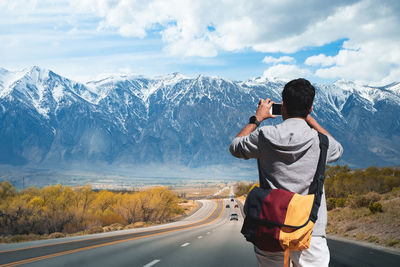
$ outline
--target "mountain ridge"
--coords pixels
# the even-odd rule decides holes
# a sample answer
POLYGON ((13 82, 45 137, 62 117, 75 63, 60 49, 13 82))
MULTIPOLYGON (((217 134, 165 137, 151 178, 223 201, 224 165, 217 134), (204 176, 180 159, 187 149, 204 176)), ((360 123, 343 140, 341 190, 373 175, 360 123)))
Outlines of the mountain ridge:
MULTIPOLYGON (((254 114, 259 99, 267 97, 279 102, 285 82, 263 78, 256 78, 245 81, 232 81, 218 77, 198 76, 193 78, 177 73, 151 78, 135 75, 114 75, 83 84, 69 79, 48 70, 34 66, 17 72, 0 69, 0 144, 4 146, 0 154, 0 164, 23 165, 29 164, 48 165, 75 162, 102 163, 114 165, 135 165, 147 163, 176 164, 193 167, 220 164, 228 166, 237 162, 228 152, 230 142, 237 132, 247 123, 248 117, 254 114)), ((384 86, 362 86, 350 81, 341 80, 329 85, 314 84, 317 90, 314 105, 314 117, 344 146, 345 152, 342 162, 354 167, 399 165, 400 159, 400 82, 384 86)), ((264 125, 273 125, 279 123, 281 119, 267 121, 264 125)))

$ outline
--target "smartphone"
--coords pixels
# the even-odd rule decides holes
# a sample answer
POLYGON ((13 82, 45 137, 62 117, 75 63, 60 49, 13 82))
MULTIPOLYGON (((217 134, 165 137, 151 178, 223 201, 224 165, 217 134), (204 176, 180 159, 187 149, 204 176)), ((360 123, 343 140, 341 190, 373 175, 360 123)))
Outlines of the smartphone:
POLYGON ((274 104, 276 103, 272 104, 271 114, 274 115, 282 115, 282 105, 280 104, 274 104))

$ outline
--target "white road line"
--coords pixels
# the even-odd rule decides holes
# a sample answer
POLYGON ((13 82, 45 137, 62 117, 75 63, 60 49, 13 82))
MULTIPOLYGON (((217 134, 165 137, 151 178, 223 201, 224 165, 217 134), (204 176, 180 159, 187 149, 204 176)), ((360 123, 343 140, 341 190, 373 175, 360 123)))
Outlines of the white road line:
POLYGON ((202 236, 198 236, 198 239, 204 238, 202 236))
POLYGON ((208 235, 211 233, 209 232, 205 233, 208 235))
POLYGON ((191 244, 189 243, 185 243, 181 245, 181 247, 185 247, 191 244))
POLYGON ((161 261, 158 259, 156 259, 147 264, 142 267, 150 267, 158 263, 159 262, 161 261))

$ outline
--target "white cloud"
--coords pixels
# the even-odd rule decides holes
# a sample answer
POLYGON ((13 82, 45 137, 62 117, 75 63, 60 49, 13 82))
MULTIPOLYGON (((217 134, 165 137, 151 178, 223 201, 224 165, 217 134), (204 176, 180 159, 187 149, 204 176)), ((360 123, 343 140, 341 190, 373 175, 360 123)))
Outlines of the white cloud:
POLYGON ((327 56, 323 54, 318 54, 320 55, 308 57, 305 61, 305 64, 311 66, 330 66, 335 64, 336 62, 336 61, 335 57, 329 56, 327 56))
MULTIPOLYGON (((334 1, 325 1, 313 0, 304 2, 293 0, 271 1, 256 1, 236 0, 224 1, 202 0, 194 1, 174 0, 131 1, 127 0, 116 1, 112 0, 71 0, 72 5, 76 7, 82 12, 93 12, 103 19, 102 26, 116 28, 122 36, 143 38, 152 31, 160 33, 165 44, 165 50, 174 55, 213 57, 221 51, 242 51, 249 48, 261 52, 270 52, 293 53, 311 46, 321 46, 340 39, 348 39, 346 46, 358 47, 356 51, 343 48, 337 56, 316 55, 310 57, 305 61, 306 65, 323 67, 315 72, 317 76, 325 78, 336 78, 389 80, 399 67, 399 61, 395 62, 387 56, 393 46, 399 47, 400 35, 399 29, 400 5, 398 1, 385 0, 378 3, 372 0, 334 1), (380 49, 371 51, 371 42, 379 43, 380 49), (381 57, 376 65, 376 56, 381 57), (208 30, 211 24, 214 30, 208 30)), ((265 57, 263 62, 272 64, 283 63, 295 63, 292 59, 284 56, 280 58, 265 57)), ((267 69, 267 73, 280 67, 267 69)), ((396 52, 393 58, 398 58, 396 52)))
MULTIPOLYGON (((30 30, 28 34, 42 40, 51 39, 50 43, 58 43, 63 46, 62 39, 76 37, 85 38, 92 35, 108 33, 117 33, 126 38, 140 39, 157 36, 163 43, 164 51, 178 58, 182 56, 214 57, 224 51, 239 52, 256 51, 266 53, 293 53, 312 47, 318 47, 342 39, 347 40, 337 55, 324 55, 316 49, 316 55, 306 58, 305 65, 313 67, 316 76, 331 79, 342 78, 354 80, 391 82, 400 80, 397 75, 400 71, 400 1, 396 0, 348 0, 326 1, 315 0, 303 1, 292 0, 264 1, 228 0, 224 1, 204 0, 70 0, 62 1, 2 0, 0 4, 0 41, 8 45, 23 43, 21 39, 4 37, 11 26, 40 24, 42 28, 37 31, 30 30)), ((284 55, 279 58, 265 57, 264 62, 268 64, 290 63, 295 64, 294 56, 289 57, 284 55)), ((277 70, 278 65, 265 70, 267 73, 277 70)))
POLYGON ((296 61, 293 57, 285 56, 284 56, 277 58, 269 56, 266 56, 263 60, 262 62, 269 64, 283 63, 285 62, 290 63, 294 63, 296 61))
POLYGON ((395 81, 399 81, 399 76, 396 77, 395 73, 400 73, 400 48, 400 43, 388 43, 380 41, 372 41, 370 42, 366 42, 360 45, 350 42, 345 45, 346 48, 341 50, 338 55, 332 58, 336 63, 336 64, 330 67, 318 69, 315 74, 320 77, 326 78, 356 80, 360 81, 389 83, 395 81))
MULTIPOLYGON (((151 30, 157 28, 168 46, 189 47, 198 48, 200 43, 205 46, 199 47, 211 52, 198 51, 199 56, 214 56, 218 50, 235 51, 250 48, 264 52, 295 51, 305 46, 326 43, 332 40, 313 38, 308 41, 304 40, 297 45, 287 40, 295 39, 309 28, 333 14, 344 5, 356 1, 346 1, 324 2, 316 0, 304 2, 293 0, 272 1, 268 2, 262 1, 231 0, 227 1, 199 0, 188 1, 182 0, 154 0, 148 1, 122 0, 118 1, 112 0, 71 0, 71 4, 80 12, 93 12, 103 18, 102 25, 116 28, 123 36, 143 38, 151 30), (214 26, 215 31, 209 31, 208 26, 214 26), (173 39, 169 37, 171 32, 175 35, 173 39), (293 13, 297 16, 289 15, 293 13)), ((181 54, 187 54, 185 49, 181 49, 181 54)))
POLYGON ((295 65, 280 64, 272 66, 265 71, 263 77, 265 77, 271 79, 277 78, 285 80, 291 80, 297 78, 308 78, 312 77, 312 74, 310 70, 301 68, 295 65))

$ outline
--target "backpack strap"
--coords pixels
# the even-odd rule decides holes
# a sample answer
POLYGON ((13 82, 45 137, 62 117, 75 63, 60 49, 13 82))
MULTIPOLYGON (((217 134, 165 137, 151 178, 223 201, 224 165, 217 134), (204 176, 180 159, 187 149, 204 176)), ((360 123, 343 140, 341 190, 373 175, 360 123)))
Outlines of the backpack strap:
POLYGON ((310 216, 311 221, 315 222, 317 220, 318 210, 320 206, 322 194, 323 194, 323 188, 325 177, 325 168, 327 156, 327 152, 329 144, 329 141, 327 136, 319 132, 318 133, 320 150, 320 154, 316 172, 312 182, 309 188, 309 194, 315 194, 314 202, 310 216))
POLYGON ((284 251, 284 267, 290 267, 289 263, 290 265, 289 259, 290 261, 290 252, 289 248, 286 248, 284 251))
POLYGON ((271 188, 267 182, 266 179, 261 176, 261 168, 260 159, 257 159, 257 163, 259 178, 259 182, 260 188, 267 189, 271 189, 271 188))

